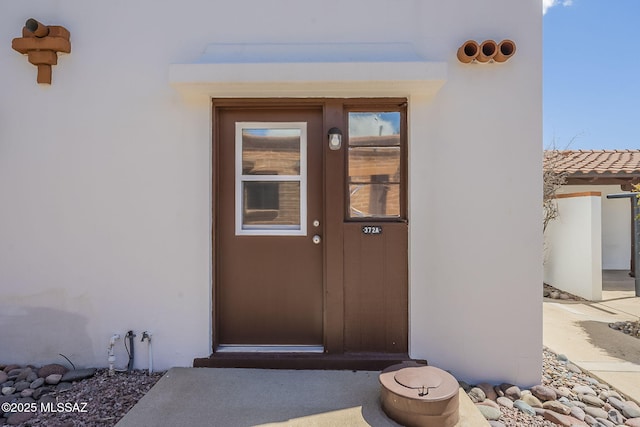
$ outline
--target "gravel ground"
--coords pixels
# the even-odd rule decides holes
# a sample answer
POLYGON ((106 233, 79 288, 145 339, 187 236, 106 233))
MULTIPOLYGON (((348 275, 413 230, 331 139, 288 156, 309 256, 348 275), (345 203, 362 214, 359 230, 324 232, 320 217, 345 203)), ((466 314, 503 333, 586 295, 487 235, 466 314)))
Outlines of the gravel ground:
MULTIPOLYGON (((24 426, 63 427, 88 427, 92 426, 101 427, 114 426, 148 391, 160 378, 163 374, 162 372, 149 374, 145 371, 133 371, 129 373, 116 373, 112 376, 108 375, 108 369, 101 369, 91 378, 73 383, 70 389, 50 394, 57 402, 54 407, 61 403, 72 406, 63 406, 61 412, 36 412, 32 418, 17 425, 24 426)), ((8 418, 0 418, 5 424, 8 418)))

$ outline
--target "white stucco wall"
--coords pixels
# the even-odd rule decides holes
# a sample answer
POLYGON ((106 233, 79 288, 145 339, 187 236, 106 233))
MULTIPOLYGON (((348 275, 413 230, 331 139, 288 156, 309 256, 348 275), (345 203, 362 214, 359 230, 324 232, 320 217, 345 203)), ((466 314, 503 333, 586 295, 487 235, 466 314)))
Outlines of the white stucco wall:
POLYGON ((623 193, 619 185, 566 185, 558 191, 559 194, 579 192, 596 191, 601 193, 601 229, 602 251, 602 268, 606 270, 610 269, 615 270, 630 270, 631 246, 631 216, 630 203, 629 199, 608 199, 605 197, 609 194, 623 193))
POLYGON ((592 301, 598 301, 602 299, 602 273, 601 208, 601 196, 587 193, 569 193, 566 197, 557 199, 559 216, 549 223, 545 235, 545 259, 544 278, 545 282, 557 288, 592 301))
MULTIPOLYGON (((189 366, 193 359, 211 352, 211 114, 208 96, 187 96, 170 84, 170 64, 194 63, 210 43, 410 43, 424 60, 446 64, 446 82, 435 95, 398 86, 396 96, 409 96, 410 353, 469 381, 506 381, 528 385, 539 382, 542 338, 540 284, 542 273, 540 217, 541 179, 541 8, 538 0, 399 1, 379 0, 306 2, 272 1, 93 2, 69 0, 47 3, 28 0, 0 4, 0 40, 6 47, 0 54, 0 246, 0 360, 59 361, 62 352, 79 365, 106 365, 106 345, 113 332, 150 330, 154 335, 155 367, 189 366), (51 25, 64 25, 72 34, 72 54, 60 56, 51 87, 35 85, 36 68, 8 47, 29 16, 51 25), (517 55, 505 64, 459 64, 454 53, 466 39, 515 40, 517 55)), ((353 96, 342 83, 329 96, 353 96)), ((136 367, 146 367, 146 355, 139 351, 136 367)), ((294 96, 320 96, 322 86, 315 93, 300 91, 294 96)), ((385 94, 393 95, 394 85, 387 85, 385 94)))

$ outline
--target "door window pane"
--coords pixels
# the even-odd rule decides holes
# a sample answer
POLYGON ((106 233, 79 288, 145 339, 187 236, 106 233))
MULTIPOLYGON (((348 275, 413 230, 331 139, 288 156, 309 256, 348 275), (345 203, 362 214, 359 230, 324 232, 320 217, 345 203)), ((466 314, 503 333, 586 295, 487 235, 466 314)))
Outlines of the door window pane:
POLYGON ((400 124, 401 117, 400 112, 350 112, 349 118, 348 171, 349 197, 349 218, 397 218, 401 216, 400 202, 402 175, 402 162, 400 124))
POLYGON ((300 182, 286 182, 248 181, 244 183, 243 224, 246 229, 265 226, 299 226, 300 222, 300 182))
POLYGON ((281 129, 251 128, 242 130, 242 174, 247 175, 300 175, 300 143, 301 133, 300 129, 281 129))
POLYGON ((236 235, 306 235, 306 123, 302 122, 237 122, 235 139, 236 149, 236 180, 235 189, 236 235))

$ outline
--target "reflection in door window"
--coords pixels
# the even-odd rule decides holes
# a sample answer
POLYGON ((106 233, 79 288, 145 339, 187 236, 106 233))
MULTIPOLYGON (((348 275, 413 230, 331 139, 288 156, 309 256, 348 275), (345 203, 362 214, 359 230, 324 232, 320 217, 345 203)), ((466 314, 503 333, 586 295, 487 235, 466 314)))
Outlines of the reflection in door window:
POLYGON ((348 170, 349 210, 349 218, 399 218, 401 214, 400 204, 401 172, 401 155, 400 112, 350 112, 349 118, 348 170))
POLYGON ((306 221, 301 220, 306 217, 306 123, 302 122, 298 123, 238 122, 236 126, 236 184, 235 188, 236 210, 236 235, 306 235, 306 221))

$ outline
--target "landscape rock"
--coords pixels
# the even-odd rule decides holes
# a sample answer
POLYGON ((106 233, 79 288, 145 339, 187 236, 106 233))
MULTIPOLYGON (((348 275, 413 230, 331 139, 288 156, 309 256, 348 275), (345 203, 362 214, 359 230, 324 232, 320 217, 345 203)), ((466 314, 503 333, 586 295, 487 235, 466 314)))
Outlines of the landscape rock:
POLYGON ((486 383, 480 383, 475 386, 479 388, 485 393, 485 395, 486 399, 491 399, 489 400, 495 401, 498 397, 493 385, 486 383))
POLYGON ((536 414, 535 410, 529 405, 525 402, 521 400, 518 400, 514 401, 514 407, 518 409, 523 412, 532 416, 535 416, 536 414))
POLYGON ((505 396, 499 396, 496 401, 499 405, 509 408, 513 408, 513 401, 505 396))
POLYGON ((624 402, 620 399, 612 396, 607 399, 607 402, 616 409, 620 411, 622 411, 623 405, 624 407, 624 402))
POLYGON ((616 427, 615 424, 610 421, 606 419, 600 418, 596 418, 596 420, 599 424, 597 425, 604 427, 616 427))
POLYGON ((577 385, 575 386, 574 386, 572 391, 578 395, 583 394, 587 394, 595 396, 597 396, 597 394, 590 386, 582 385, 577 385))
POLYGON ((484 392, 481 388, 475 387, 468 392, 468 394, 469 398, 475 403, 481 402, 485 400, 486 396, 484 392))
POLYGON ((33 381, 30 385, 30 388, 35 389, 36 389, 44 385, 45 381, 45 379, 43 378, 37 378, 37 379, 33 381))
POLYGON ((570 416, 565 415, 552 411, 548 411, 544 413, 544 418, 559 425, 568 427, 577 426, 582 426, 589 427, 589 425, 583 421, 581 421, 570 416))
POLYGON ((600 408, 590 406, 586 406, 588 407, 584 408, 585 413, 593 417, 594 418, 604 418, 606 419, 608 415, 607 412, 600 408))
POLYGON ((623 416, 620 412, 615 409, 612 409, 608 411, 608 419, 612 422, 617 425, 623 424, 625 420, 623 416))
POLYGON ((30 387, 30 383, 26 381, 19 381, 14 384, 14 389, 15 387, 16 392, 20 392, 30 387))
POLYGON ((602 400, 595 396, 589 394, 585 394, 580 396, 580 400, 588 405, 601 408, 606 404, 602 400))
POLYGON ((586 413, 583 409, 577 406, 574 406, 570 407, 570 415, 584 422, 586 413))
POLYGON ((8 376, 4 371, 0 371, 0 384, 4 383, 4 382, 8 381, 8 376))
POLYGON ((509 398, 514 401, 520 399, 522 394, 520 389, 518 386, 512 385, 504 390, 505 396, 509 398))
POLYGON ((3 387, 1 391, 2 391, 2 394, 6 396, 9 395, 13 394, 16 390, 14 387, 3 387))
POLYGON ((628 418, 640 418, 640 408, 635 402, 631 401, 625 401, 622 406, 621 411, 624 416, 628 418))
POLYGON ((557 401, 553 400, 543 402, 542 407, 545 409, 549 410, 565 415, 569 415, 571 412, 571 408, 557 401))
POLYGON ((86 369, 80 369, 70 370, 63 375, 61 379, 62 382, 69 382, 78 381, 89 378, 95 375, 97 368, 88 368, 86 369))
POLYGON ((532 407, 543 408, 542 404, 539 399, 532 394, 524 394, 521 396, 521 400, 528 404, 528 405, 532 407))
POLYGON ((625 426, 632 427, 640 427, 640 418, 631 418, 627 420, 626 421, 624 424, 625 426))
POLYGON ((63 375, 69 370, 65 366, 58 364, 49 364, 42 367, 38 370, 38 376, 42 378, 46 378, 50 375, 55 374, 63 375))
POLYGON ((557 399, 557 394, 553 388, 542 385, 535 385, 530 389, 532 394, 541 401, 552 401, 557 399))
POLYGON ((49 374, 45 379, 46 384, 53 385, 55 385, 59 383, 62 377, 62 374, 49 374))
POLYGON ((498 420, 502 414, 500 410, 491 406, 478 404, 476 406, 477 408, 484 417, 485 419, 490 420, 498 420))

